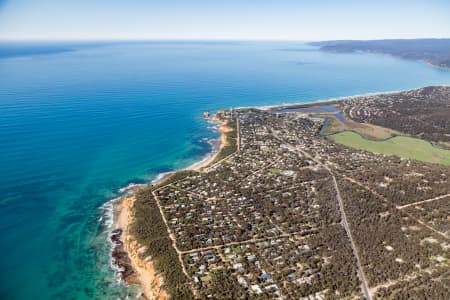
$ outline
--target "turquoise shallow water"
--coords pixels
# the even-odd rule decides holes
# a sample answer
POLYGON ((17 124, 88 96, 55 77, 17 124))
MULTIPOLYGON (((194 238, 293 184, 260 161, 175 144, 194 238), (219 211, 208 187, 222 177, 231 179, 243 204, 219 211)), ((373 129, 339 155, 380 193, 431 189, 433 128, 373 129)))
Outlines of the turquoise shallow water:
POLYGON ((118 189, 132 182, 146 182, 159 173, 184 167, 204 156, 211 148, 202 138, 211 138, 217 135, 201 117, 202 111, 241 106, 301 102, 363 93, 407 89, 426 85, 450 83, 450 72, 431 68, 425 64, 397 59, 387 56, 364 54, 340 54, 324 53, 302 43, 196 42, 154 42, 148 43, 60 44, 0 44, 0 266, 1 270, 0 299, 101 299, 122 298, 135 292, 116 283, 109 262, 109 250, 101 205, 117 196, 118 189))

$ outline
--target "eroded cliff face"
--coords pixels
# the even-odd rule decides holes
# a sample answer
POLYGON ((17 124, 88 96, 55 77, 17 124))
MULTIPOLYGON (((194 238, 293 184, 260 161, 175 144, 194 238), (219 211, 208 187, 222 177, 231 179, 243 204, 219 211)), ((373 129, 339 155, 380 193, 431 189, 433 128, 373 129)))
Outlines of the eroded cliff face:
POLYGON ((136 274, 132 267, 132 262, 124 248, 124 244, 121 238, 122 238, 123 230, 120 228, 116 228, 118 229, 113 230, 111 234, 110 238, 113 243, 112 258, 113 262, 119 269, 118 273, 122 280, 124 280, 129 283, 136 283, 136 274))
POLYGON ((169 299, 169 295, 163 288, 164 281, 161 275, 157 273, 154 267, 150 256, 143 258, 142 256, 147 250, 145 246, 139 245, 129 232, 129 225, 133 222, 132 209, 134 197, 130 196, 123 199, 117 207, 118 211, 116 215, 116 224, 117 228, 111 233, 111 239, 115 244, 112 254, 113 260, 116 265, 120 267, 120 275, 123 280, 130 284, 138 284, 141 289, 143 298, 151 300, 164 300, 169 299))

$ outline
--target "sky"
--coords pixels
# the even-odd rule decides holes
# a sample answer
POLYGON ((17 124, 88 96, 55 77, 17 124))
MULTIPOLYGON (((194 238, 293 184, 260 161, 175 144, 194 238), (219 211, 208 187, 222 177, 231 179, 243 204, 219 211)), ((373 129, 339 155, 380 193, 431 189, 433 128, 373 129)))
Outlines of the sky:
POLYGON ((450 37, 450 0, 373 0, 316 0, 312 1, 294 0, 137 0, 0 0, 0 40, 134 40, 149 39, 166 40, 188 39, 211 40, 307 40, 352 39, 415 38, 426 37, 450 37))

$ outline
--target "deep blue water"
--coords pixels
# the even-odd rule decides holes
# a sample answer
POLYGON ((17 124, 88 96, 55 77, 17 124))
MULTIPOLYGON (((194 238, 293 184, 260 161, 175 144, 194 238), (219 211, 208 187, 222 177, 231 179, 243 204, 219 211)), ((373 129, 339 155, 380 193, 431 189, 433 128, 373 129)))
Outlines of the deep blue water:
POLYGON ((340 54, 324 53, 302 43, 196 42, 154 42, 150 43, 56 44, 0 44, 0 294, 0 299, 109 299, 133 292, 117 284, 110 269, 104 223, 98 221, 102 214, 101 205, 117 195, 117 190, 131 182, 144 182, 155 177, 158 173, 185 167, 206 154, 211 147, 201 138, 217 136, 201 118, 202 111, 241 106, 276 104, 307 101, 372 92, 406 89, 433 84, 450 84, 450 72, 431 68, 425 64, 372 54, 340 54))

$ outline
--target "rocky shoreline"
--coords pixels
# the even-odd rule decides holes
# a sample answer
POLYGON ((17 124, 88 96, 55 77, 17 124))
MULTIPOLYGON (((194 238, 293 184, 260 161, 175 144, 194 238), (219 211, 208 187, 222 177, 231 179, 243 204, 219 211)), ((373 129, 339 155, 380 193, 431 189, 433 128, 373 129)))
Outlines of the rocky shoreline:
POLYGON ((112 253, 111 252, 112 259, 112 263, 119 268, 118 272, 120 279, 130 283, 130 281, 135 281, 135 272, 133 269, 131 260, 128 255, 124 248, 124 245, 121 239, 123 232, 122 228, 118 228, 111 231, 110 239, 113 244, 112 253))
MULTIPOLYGON (((141 257, 146 250, 145 246, 139 245, 135 238, 129 233, 129 227, 133 222, 133 217, 132 210, 135 199, 134 194, 140 186, 130 188, 127 194, 113 203, 113 228, 109 237, 113 246, 112 247, 111 257, 113 265, 117 267, 118 271, 116 272, 119 278, 127 284, 134 284, 139 286, 141 290, 141 298, 150 300, 154 299, 169 300, 169 296, 163 286, 164 278, 155 270, 151 257, 141 257)), ((219 131, 221 134, 220 138, 210 154, 200 161, 195 163, 185 170, 201 171, 204 168, 214 162, 221 149, 228 144, 226 134, 230 129, 226 124, 214 118, 211 120, 220 124, 219 131)), ((171 172, 159 177, 157 181, 152 182, 152 184, 157 184, 164 181, 171 172)))
POLYGON ((167 293, 163 287, 163 278, 154 269, 151 257, 141 257, 146 250, 145 246, 139 245, 129 231, 129 225, 133 223, 132 209, 134 198, 132 193, 123 197, 114 203, 114 228, 109 237, 113 245, 111 254, 112 262, 118 269, 117 274, 120 280, 127 284, 140 286, 141 292, 140 299, 149 299, 147 300, 159 299, 164 300, 169 298, 167 293))

